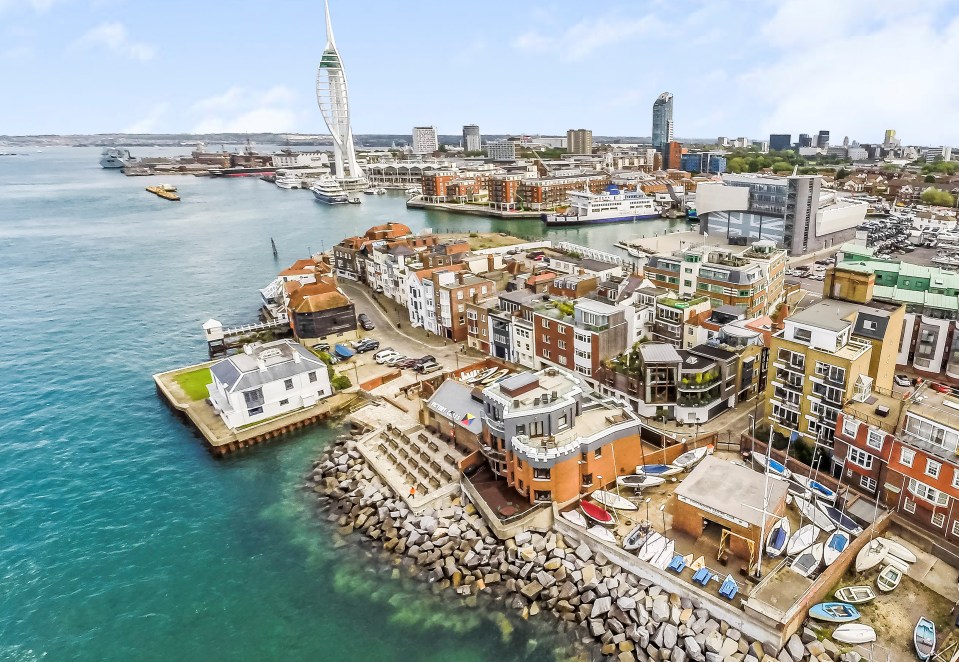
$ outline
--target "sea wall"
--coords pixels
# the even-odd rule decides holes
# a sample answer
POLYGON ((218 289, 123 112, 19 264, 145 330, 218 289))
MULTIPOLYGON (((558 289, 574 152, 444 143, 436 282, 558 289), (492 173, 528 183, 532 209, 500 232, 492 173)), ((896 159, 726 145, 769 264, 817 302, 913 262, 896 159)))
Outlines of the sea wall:
POLYGON ((671 593, 651 580, 627 571, 587 545, 561 533, 524 531, 500 542, 473 506, 457 497, 440 507, 415 515, 365 462, 352 437, 343 435, 323 452, 306 478, 305 488, 317 497, 320 513, 335 525, 341 536, 362 536, 387 551, 416 565, 423 580, 469 598, 485 592, 530 619, 546 611, 564 627, 576 629, 595 640, 605 658, 624 662, 669 660, 673 662, 798 662, 807 660, 855 662, 860 658, 843 655, 829 642, 818 642, 811 631, 791 637, 782 651, 748 638, 738 628, 711 614, 703 602, 671 593))

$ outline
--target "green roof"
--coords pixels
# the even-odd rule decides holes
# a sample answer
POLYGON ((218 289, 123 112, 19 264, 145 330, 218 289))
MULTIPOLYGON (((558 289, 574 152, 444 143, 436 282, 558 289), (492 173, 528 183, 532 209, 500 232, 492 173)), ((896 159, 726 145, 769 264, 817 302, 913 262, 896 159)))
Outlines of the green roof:
POLYGON ((840 247, 839 252, 863 257, 870 258, 876 253, 875 249, 867 246, 860 245, 854 242, 846 242, 840 247))
POLYGON ((904 304, 912 304, 945 310, 959 310, 959 297, 905 289, 894 287, 876 285, 873 291, 875 299, 891 301, 904 304))

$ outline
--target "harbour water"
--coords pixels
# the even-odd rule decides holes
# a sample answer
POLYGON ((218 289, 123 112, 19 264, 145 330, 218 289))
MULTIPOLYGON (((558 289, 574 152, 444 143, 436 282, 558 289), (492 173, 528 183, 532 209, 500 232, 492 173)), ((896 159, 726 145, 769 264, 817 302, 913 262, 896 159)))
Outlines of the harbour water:
POLYGON ((615 240, 664 231, 668 222, 545 231, 538 221, 514 222, 405 210, 402 195, 364 196, 363 205, 331 207, 315 204, 307 191, 284 191, 256 179, 132 178, 98 167, 98 148, 73 148, 0 159, 0 278, 5 296, 0 325, 0 444, 0 659, 147 659, 498 660, 551 659, 569 643, 553 627, 511 621, 514 632, 495 608, 457 609, 454 599, 431 597, 425 585, 393 581, 353 547, 335 549, 329 528, 314 517, 299 487, 314 455, 336 432, 320 428, 221 462, 211 458, 155 396, 150 374, 206 358, 199 325, 210 316, 229 324, 253 320, 257 310, 257 291, 287 264, 379 222, 401 221, 415 229, 505 231, 522 235, 559 237, 611 251, 615 240), (182 202, 167 202, 143 191, 160 180, 178 186, 182 202), (269 246, 272 236, 280 253, 275 262, 269 246))

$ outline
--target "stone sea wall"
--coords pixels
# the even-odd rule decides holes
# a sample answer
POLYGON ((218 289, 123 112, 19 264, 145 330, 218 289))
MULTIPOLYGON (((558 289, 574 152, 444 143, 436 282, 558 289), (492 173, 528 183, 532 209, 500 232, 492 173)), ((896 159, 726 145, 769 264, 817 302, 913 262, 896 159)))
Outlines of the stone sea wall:
POLYGON ((666 661, 675 662, 835 662, 859 662, 857 652, 841 653, 829 640, 820 642, 809 629, 801 637, 794 635, 780 652, 766 648, 710 613, 695 601, 669 593, 653 583, 622 570, 584 544, 552 532, 545 534, 523 532, 504 542, 495 537, 472 505, 454 498, 447 506, 417 515, 373 472, 363 459, 351 437, 343 434, 320 455, 306 479, 306 487, 317 497, 322 511, 342 536, 360 535, 419 568, 419 576, 442 589, 454 591, 475 605, 476 595, 486 593, 528 618, 547 611, 567 628, 578 630, 584 639, 594 639, 606 659, 628 662, 666 661))

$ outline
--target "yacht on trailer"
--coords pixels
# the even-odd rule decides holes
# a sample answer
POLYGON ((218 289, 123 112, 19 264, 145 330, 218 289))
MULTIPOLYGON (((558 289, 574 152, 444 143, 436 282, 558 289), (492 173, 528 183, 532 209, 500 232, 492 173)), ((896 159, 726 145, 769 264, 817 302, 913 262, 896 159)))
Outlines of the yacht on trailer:
POLYGON ((568 196, 568 206, 561 211, 541 215, 542 221, 548 226, 575 226, 593 224, 627 222, 659 218, 661 214, 661 209, 652 198, 640 191, 621 191, 617 186, 609 185, 605 193, 593 193, 587 190, 579 191, 569 191, 568 196))

